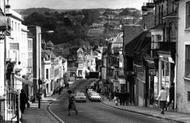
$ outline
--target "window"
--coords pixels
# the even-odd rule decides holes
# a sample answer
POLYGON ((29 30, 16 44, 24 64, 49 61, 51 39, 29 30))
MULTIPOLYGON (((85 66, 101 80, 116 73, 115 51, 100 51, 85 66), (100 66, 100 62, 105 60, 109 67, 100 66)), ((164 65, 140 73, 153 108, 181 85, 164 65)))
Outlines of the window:
POLYGON ((156 35, 156 37, 157 41, 161 41, 162 38, 161 35, 157 34, 159 35, 156 35))
POLYGON ((151 38, 152 42, 154 42, 154 35, 152 35, 151 38))
POLYGON ((185 57, 186 55, 185 60, 185 77, 186 77, 190 78, 190 45, 186 45, 185 48, 185 53, 186 51, 185 57))
POLYGON ((190 101, 190 91, 188 91, 187 94, 187 100, 190 101))
POLYGON ((28 50, 32 50, 32 44, 33 46, 32 41, 32 40, 28 40, 28 50))
POLYGON ((55 69, 54 73, 54 77, 58 76, 59 74, 59 69, 55 69))
POLYGON ((46 69, 46 79, 49 79, 49 71, 50 70, 46 69))
POLYGON ((186 3, 186 28, 190 27, 190 1, 186 3))
POLYGON ((20 24, 18 24, 18 31, 20 31, 20 24))
POLYGON ((49 86, 50 85, 46 84, 47 92, 49 92, 49 86))
POLYGON ((17 23, 15 21, 15 30, 17 30, 17 23))
POLYGON ((32 68, 32 52, 29 52, 28 55, 28 67, 32 68))
POLYGON ((13 50, 19 50, 19 43, 10 43, 9 46, 10 44, 10 49, 13 50))
POLYGON ((11 29, 14 30, 14 24, 12 20, 11 23, 11 29))
POLYGON ((53 81, 51 81, 51 92, 53 89, 53 81))

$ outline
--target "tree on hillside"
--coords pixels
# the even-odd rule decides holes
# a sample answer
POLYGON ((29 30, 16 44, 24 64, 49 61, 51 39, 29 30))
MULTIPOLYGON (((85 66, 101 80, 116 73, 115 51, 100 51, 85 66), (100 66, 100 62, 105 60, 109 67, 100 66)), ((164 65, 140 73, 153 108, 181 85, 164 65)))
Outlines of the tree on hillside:
POLYGON ((35 12, 33 13, 28 16, 24 18, 24 24, 29 25, 35 25, 42 26, 46 20, 45 16, 44 15, 37 12, 35 12))
MULTIPOLYGON (((51 40, 54 44, 67 43, 71 44, 72 46, 81 45, 79 44, 84 45, 86 41, 87 42, 92 42, 88 40, 87 39, 87 33, 89 29, 89 25, 97 21, 100 14, 98 10, 83 10, 81 11, 71 11, 59 13, 57 12, 47 12, 47 11, 42 14, 42 13, 35 12, 26 17, 25 18, 25 24, 28 25, 38 25, 42 27, 42 31, 43 35, 42 36, 46 41, 51 40), (54 33, 52 34, 46 34, 45 32, 49 30, 54 30, 54 33)), ((92 44, 97 44, 96 40, 95 42, 89 43, 92 44)))
POLYGON ((83 26, 85 24, 90 25, 95 22, 98 21, 98 18, 100 15, 99 11, 95 10, 86 9, 82 10, 82 11, 84 15, 84 18, 82 22, 83 26))
POLYGON ((121 12, 119 14, 120 16, 125 15, 132 16, 138 18, 142 15, 141 14, 139 10, 135 10, 131 11, 131 9, 127 8, 125 9, 121 12))

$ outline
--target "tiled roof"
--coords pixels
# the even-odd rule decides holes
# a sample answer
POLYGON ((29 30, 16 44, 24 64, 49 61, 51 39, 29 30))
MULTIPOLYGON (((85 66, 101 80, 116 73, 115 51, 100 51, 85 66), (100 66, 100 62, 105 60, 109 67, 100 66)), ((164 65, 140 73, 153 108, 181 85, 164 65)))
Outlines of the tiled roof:
POLYGON ((143 30, 142 26, 138 25, 125 25, 124 28, 124 35, 123 33, 124 37, 123 35, 124 46, 127 44, 135 38, 140 34, 142 33, 144 29, 143 30))
POLYGON ((145 31, 143 32, 135 38, 129 43, 125 46, 125 51, 126 55, 131 56, 133 56, 141 54, 145 52, 150 49, 151 43, 151 38, 150 33, 149 31, 145 31))

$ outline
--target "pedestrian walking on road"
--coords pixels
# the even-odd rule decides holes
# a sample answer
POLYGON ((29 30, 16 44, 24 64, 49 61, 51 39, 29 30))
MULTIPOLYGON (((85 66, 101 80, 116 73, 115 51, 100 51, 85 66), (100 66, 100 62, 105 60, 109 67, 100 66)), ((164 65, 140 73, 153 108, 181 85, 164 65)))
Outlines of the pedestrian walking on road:
POLYGON ((76 108, 75 100, 74 95, 73 95, 71 90, 68 90, 67 93, 69 94, 68 97, 69 104, 68 107, 68 114, 70 117, 70 111, 73 110, 75 111, 76 115, 78 115, 78 112, 76 108))
POLYGON ((161 114, 164 114, 164 109, 166 108, 167 94, 166 89, 165 91, 164 87, 161 87, 161 91, 160 89, 159 94, 157 100, 160 100, 160 102, 161 114))

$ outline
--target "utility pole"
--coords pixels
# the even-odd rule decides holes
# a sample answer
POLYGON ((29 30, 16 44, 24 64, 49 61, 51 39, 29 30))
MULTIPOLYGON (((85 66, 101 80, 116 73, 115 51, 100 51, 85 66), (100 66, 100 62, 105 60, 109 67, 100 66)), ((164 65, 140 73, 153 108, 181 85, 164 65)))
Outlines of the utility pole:
POLYGON ((145 107, 149 106, 148 105, 149 95, 149 70, 147 65, 146 63, 145 70, 145 107))
POLYGON ((41 91, 40 87, 41 81, 39 77, 38 84, 39 87, 38 92, 38 108, 41 108, 41 92, 40 89, 41 91))

